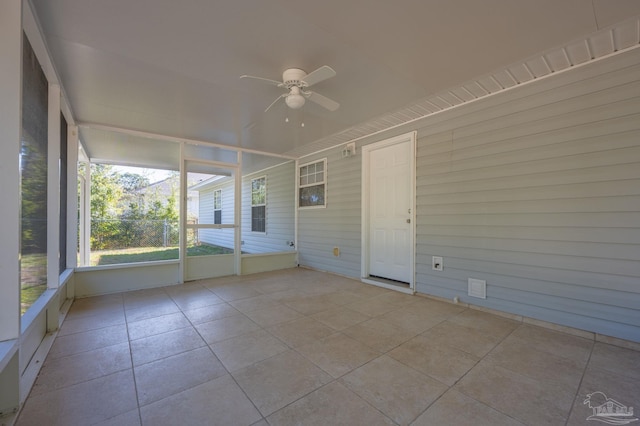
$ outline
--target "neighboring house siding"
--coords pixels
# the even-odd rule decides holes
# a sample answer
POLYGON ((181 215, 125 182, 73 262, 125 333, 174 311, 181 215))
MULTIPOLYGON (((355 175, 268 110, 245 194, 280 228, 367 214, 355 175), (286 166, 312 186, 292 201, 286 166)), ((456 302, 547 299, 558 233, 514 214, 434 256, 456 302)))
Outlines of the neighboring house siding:
MULTIPOLYGON (((286 243, 294 241, 295 166, 292 161, 251 175, 243 176, 242 181, 242 213, 241 217, 242 233, 242 252, 250 254, 290 251, 295 249, 286 243), (266 233, 256 232, 251 232, 251 180, 266 175, 267 184, 266 233)), ((222 189, 222 222, 228 224, 233 223, 234 189, 234 182, 230 180, 219 185, 200 192, 201 208, 201 215, 203 207, 209 209, 210 223, 213 223, 213 192, 218 189, 222 189)), ((233 248, 233 229, 226 229, 218 230, 200 230, 201 241, 226 247, 233 248)))
MULTIPOLYGON (((213 202, 215 190, 221 189, 222 201, 222 224, 232 224, 234 221, 234 193, 233 180, 229 180, 219 186, 207 189, 200 192, 200 211, 200 224, 214 224, 214 206, 213 202)), ((234 248, 234 231, 231 227, 224 229, 201 229, 199 234, 200 238, 200 242, 215 245, 232 249, 234 248)))
MULTIPOLYGON (((640 342, 640 48, 609 59, 563 73, 434 116, 384 135, 391 136, 418 129, 416 207, 416 291, 447 298, 459 296, 462 301, 495 309, 640 342), (467 297, 467 278, 487 280, 487 300, 467 297), (444 272, 431 271, 432 255, 444 256, 444 272)), ((353 192, 360 189, 361 157, 342 159, 331 150, 317 156, 328 156, 329 186, 327 210, 301 212, 299 234, 300 264, 358 277, 360 268, 360 197, 353 192), (331 247, 342 245, 354 254, 348 261, 331 257, 331 247)))

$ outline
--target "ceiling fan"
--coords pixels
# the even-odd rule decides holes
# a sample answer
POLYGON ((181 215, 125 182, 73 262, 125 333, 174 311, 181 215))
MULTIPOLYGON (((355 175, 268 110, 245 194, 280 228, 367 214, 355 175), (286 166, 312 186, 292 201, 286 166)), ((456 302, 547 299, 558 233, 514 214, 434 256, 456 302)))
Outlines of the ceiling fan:
POLYGON ((336 72, 330 67, 325 65, 308 74, 303 70, 295 68, 288 69, 283 72, 282 78, 282 82, 265 78, 246 75, 239 76, 242 78, 249 78, 263 81, 281 88, 285 88, 289 91, 280 95, 265 109, 265 113, 281 99, 284 98, 286 105, 293 109, 298 109, 302 107, 307 99, 331 111, 337 110, 340 104, 324 96, 312 91, 308 90, 309 87, 336 75, 336 72))

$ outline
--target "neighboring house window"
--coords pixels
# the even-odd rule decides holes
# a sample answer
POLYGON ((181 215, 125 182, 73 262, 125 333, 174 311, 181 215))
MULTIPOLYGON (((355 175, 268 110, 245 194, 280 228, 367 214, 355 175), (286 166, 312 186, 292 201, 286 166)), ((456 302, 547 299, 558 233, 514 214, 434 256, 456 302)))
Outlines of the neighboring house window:
POLYGON ((251 230, 255 232, 266 232, 266 177, 265 176, 251 180, 251 203, 252 207, 251 212, 251 230))
POLYGON ((298 205, 300 208, 313 207, 326 207, 326 158, 319 161, 301 165, 299 169, 299 180, 298 185, 299 189, 298 198, 298 205))
POLYGON ((218 190, 214 191, 214 224, 221 224, 222 222, 221 218, 222 216, 222 193, 221 195, 222 190, 218 190))

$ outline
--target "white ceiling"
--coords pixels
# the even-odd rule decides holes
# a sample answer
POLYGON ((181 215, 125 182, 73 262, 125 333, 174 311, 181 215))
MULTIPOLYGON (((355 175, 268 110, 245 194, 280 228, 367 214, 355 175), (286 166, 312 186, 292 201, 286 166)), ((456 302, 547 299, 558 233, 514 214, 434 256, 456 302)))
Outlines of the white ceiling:
POLYGON ((300 152, 315 142, 397 110, 436 93, 449 89, 528 57, 588 36, 596 31, 640 14, 640 1, 636 0, 289 0, 31 0, 76 122, 95 126, 94 130, 83 129, 82 136, 91 157, 102 158, 101 146, 125 152, 133 137, 105 131, 106 126, 216 143, 279 154, 300 152), (296 66, 309 72, 323 65, 334 67, 338 76, 315 85, 314 89, 342 104, 336 112, 329 112, 308 101, 300 111, 288 110, 282 101, 265 114, 264 109, 282 92, 279 88, 238 77, 247 74, 279 80, 284 69, 296 66))

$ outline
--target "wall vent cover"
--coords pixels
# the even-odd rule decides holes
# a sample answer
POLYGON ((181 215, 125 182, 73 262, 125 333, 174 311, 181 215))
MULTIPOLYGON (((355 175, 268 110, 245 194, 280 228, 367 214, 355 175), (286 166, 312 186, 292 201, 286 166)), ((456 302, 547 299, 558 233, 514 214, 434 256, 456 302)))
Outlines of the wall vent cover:
POLYGON ((486 281, 477 279, 469 278, 468 281, 468 295, 474 297, 486 299, 486 281))

